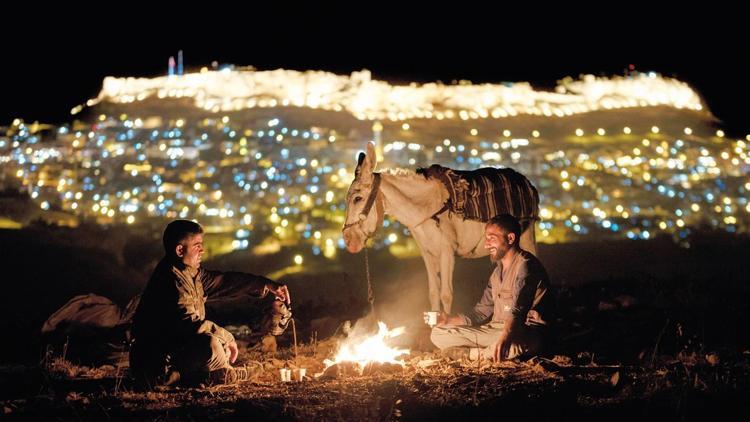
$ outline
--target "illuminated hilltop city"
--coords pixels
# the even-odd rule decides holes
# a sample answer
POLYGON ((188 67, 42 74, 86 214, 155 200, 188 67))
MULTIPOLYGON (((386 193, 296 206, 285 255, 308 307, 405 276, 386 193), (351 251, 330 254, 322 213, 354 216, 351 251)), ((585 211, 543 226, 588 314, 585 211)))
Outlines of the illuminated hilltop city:
MULTIPOLYGON (((56 224, 78 226, 82 221, 162 227, 166 219, 193 218, 226 241, 212 255, 246 248, 258 254, 272 253, 285 246, 296 248, 298 265, 308 253, 333 258, 345 247, 340 233, 344 219, 346 190, 352 179, 357 154, 369 140, 376 142, 381 167, 414 169, 436 163, 461 170, 490 166, 512 167, 527 175, 540 190, 542 210, 536 238, 541 242, 618 238, 647 239, 666 233, 680 243, 699 227, 746 233, 750 224, 748 135, 743 139, 728 138, 696 92, 685 83, 653 73, 632 73, 624 76, 564 78, 552 92, 535 90, 529 83, 475 84, 468 82, 395 85, 373 79, 367 70, 346 76, 318 71, 262 70, 229 66, 206 68, 183 75, 181 59, 177 71, 172 60, 168 76, 152 78, 105 78, 100 95, 73 109, 73 123, 55 127, 17 119, 0 131, 0 188, 23 188, 39 208, 40 218, 56 224)), ((388 218, 375 241, 375 248, 387 247, 400 257, 419 253, 406 228, 388 218)), ((23 223, 5 218, 1 225, 15 228, 23 223)))

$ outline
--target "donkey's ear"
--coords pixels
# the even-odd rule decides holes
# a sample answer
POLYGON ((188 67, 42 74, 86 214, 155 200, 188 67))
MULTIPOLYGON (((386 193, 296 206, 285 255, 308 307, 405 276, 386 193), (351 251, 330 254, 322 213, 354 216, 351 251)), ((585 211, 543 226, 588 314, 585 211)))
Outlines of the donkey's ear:
POLYGON ((377 162, 377 158, 375 150, 375 146, 373 142, 368 142, 366 147, 367 155, 365 163, 369 164, 369 171, 371 172, 375 170, 375 167, 377 162))
POLYGON ((358 178, 360 175, 363 163, 365 160, 366 156, 364 152, 360 152, 358 158, 357 167, 356 165, 355 174, 355 178, 358 178))
POLYGON ((368 141, 366 154, 365 154, 360 154, 360 166, 359 164, 357 170, 355 173, 355 177, 363 183, 370 183, 373 177, 373 172, 376 162, 376 158, 373 144, 368 141), (364 159, 361 158, 364 155, 364 159))

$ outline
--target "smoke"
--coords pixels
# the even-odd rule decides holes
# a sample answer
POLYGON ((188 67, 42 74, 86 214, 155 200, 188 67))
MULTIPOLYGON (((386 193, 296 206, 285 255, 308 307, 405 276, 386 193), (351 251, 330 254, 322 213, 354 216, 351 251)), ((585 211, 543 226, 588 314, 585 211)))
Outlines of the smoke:
POLYGON ((412 347, 419 335, 429 337, 429 328, 424 324, 422 314, 429 309, 427 276, 422 259, 410 259, 400 260, 374 269, 374 279, 373 283, 374 297, 374 312, 369 309, 364 317, 356 321, 349 336, 356 338, 374 334, 378 329, 377 322, 382 321, 391 329, 404 326, 406 330, 404 334, 389 340, 390 345, 402 347, 412 347), (385 271, 377 271, 380 267, 385 271))
MULTIPOLYGON (((390 344, 397 347, 407 347, 413 349, 430 349, 430 327, 424 323, 423 312, 431 310, 428 297, 428 279, 424 261, 420 258, 412 258, 400 259, 386 253, 377 255, 370 260, 374 299, 374 312, 368 309, 364 316, 354 323, 349 338, 371 335, 377 332, 377 321, 386 322, 389 329, 403 326, 406 330, 404 335, 389 340, 390 344)), ((492 264, 487 258, 479 259, 463 259, 457 258, 454 273, 454 292, 452 312, 465 312, 472 308, 481 295, 487 283, 492 264)))
POLYGON ((423 324, 422 313, 429 310, 427 276, 426 271, 422 270, 399 275, 395 281, 385 285, 375 303, 375 312, 381 320, 390 326, 411 326, 423 324))

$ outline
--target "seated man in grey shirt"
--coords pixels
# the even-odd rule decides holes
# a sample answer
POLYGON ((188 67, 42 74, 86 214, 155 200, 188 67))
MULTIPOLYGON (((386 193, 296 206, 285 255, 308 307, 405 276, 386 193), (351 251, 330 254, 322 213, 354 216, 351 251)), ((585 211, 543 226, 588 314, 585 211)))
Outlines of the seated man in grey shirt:
POLYGON ((473 359, 481 356, 495 360, 510 359, 523 355, 536 355, 547 347, 554 304, 546 271, 540 261, 531 253, 519 247, 521 227, 519 221, 509 214, 502 214, 492 218, 485 227, 485 245, 491 259, 496 265, 481 299, 469 314, 448 315, 441 312, 431 334, 431 341, 448 356, 467 356, 473 359))

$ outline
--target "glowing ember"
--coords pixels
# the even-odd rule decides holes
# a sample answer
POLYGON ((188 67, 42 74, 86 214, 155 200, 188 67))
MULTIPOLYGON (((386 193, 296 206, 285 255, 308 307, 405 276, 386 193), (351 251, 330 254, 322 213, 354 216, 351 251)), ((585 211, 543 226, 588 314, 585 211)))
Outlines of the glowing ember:
POLYGON ((386 343, 386 339, 397 337, 405 332, 405 327, 399 327, 388 331, 386 324, 382 322, 378 322, 379 329, 377 334, 369 337, 348 340, 341 345, 337 354, 333 360, 327 359, 324 361, 326 368, 338 363, 345 362, 356 362, 361 372, 367 364, 371 362, 400 364, 402 366, 406 363, 402 360, 395 359, 402 355, 411 353, 408 349, 401 349, 389 347, 386 343))

